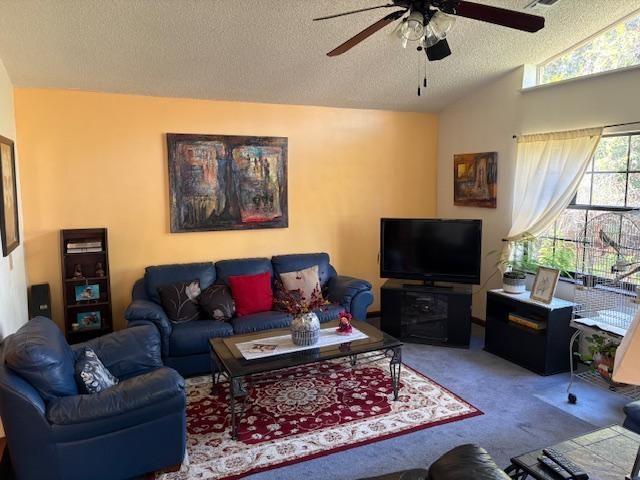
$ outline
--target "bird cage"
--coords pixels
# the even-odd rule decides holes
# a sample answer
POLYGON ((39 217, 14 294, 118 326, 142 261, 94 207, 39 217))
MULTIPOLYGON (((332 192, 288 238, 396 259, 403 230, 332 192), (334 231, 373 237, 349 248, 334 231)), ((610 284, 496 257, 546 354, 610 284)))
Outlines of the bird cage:
POLYGON ((571 392, 574 377, 603 386, 607 385, 611 390, 617 391, 635 400, 640 398, 640 391, 639 387, 614 384, 609 377, 605 381, 602 375, 592 371, 577 373, 574 368, 574 344, 581 335, 600 335, 612 340, 614 344, 619 343, 626 333, 636 315, 639 306, 638 293, 640 282, 640 213, 635 211, 621 213, 609 212, 600 214, 589 220, 576 240, 576 283, 573 312, 571 326, 576 329, 569 346, 571 362, 571 380, 568 387, 568 401, 576 404, 577 396, 571 392))
POLYGON ((637 291, 640 284, 640 212, 621 213, 608 212, 596 216, 588 222, 577 243, 576 290, 575 294, 573 318, 590 319, 595 323, 613 327, 607 330, 623 336, 634 318, 639 305, 637 301, 637 291))

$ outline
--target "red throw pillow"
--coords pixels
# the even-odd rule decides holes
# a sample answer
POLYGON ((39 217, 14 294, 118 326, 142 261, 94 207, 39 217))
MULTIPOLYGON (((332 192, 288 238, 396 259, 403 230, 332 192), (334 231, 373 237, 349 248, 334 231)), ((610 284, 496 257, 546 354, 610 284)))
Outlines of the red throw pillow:
POLYGON ((269 272, 265 272, 256 275, 230 276, 228 280, 232 295, 236 305, 236 313, 238 317, 242 316, 271 310, 273 302, 273 294, 271 286, 271 276, 269 272))

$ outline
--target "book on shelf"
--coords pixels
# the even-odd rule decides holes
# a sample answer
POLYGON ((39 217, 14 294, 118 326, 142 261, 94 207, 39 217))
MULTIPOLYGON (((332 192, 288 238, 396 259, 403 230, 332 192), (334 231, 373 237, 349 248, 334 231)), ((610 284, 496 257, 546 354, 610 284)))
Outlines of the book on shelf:
POLYGON ((541 331, 546 329, 546 323, 537 321, 519 316, 514 314, 509 314, 508 319, 511 322, 536 331, 541 331))
POLYGON ((67 245, 67 249, 88 248, 102 248, 102 241, 98 240, 88 240, 86 241, 72 242, 68 242, 67 245))
POLYGON ((67 248, 67 253, 69 254, 86 253, 94 253, 103 252, 102 247, 88 247, 84 248, 67 248))

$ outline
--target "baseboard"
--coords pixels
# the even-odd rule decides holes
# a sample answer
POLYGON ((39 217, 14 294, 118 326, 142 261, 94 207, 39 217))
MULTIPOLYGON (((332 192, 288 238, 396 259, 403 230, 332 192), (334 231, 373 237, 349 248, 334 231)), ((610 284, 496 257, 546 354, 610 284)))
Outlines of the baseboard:
POLYGON ((471 322, 473 323, 484 327, 486 325, 486 321, 477 317, 472 316, 471 318, 471 322))
POLYGON ((381 316, 381 311, 371 311, 367 312, 366 318, 377 318, 381 316))

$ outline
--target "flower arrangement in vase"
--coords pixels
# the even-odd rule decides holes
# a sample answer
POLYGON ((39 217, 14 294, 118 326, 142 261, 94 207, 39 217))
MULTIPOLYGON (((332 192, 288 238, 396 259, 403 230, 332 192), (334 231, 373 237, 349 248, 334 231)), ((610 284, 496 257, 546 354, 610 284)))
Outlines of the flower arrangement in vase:
POLYGON ((314 311, 319 309, 331 303, 323 298, 321 291, 317 288, 312 291, 309 300, 305 298, 300 290, 286 290, 280 281, 276 281, 276 285, 274 297, 274 306, 277 310, 286 312, 290 314, 294 317, 291 323, 291 331, 293 343, 300 346, 307 346, 314 345, 318 341, 320 334, 320 323, 318 318, 314 311))

